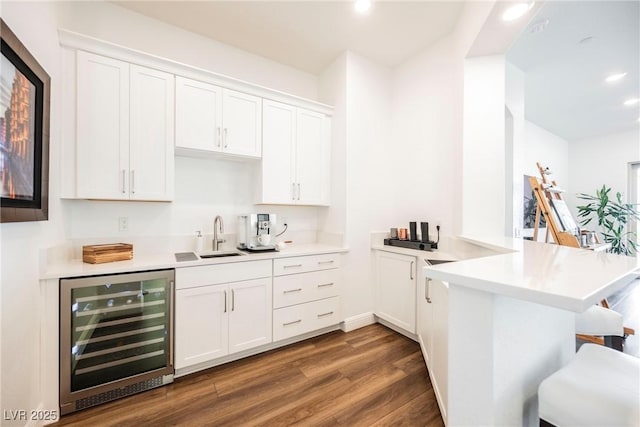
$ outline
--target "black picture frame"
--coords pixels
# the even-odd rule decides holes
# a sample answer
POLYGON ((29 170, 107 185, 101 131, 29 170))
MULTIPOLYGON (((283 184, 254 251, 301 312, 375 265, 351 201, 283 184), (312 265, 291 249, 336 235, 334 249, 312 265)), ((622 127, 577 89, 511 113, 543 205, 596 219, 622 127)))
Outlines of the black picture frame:
POLYGON ((5 66, 0 67, 0 88, 2 92, 0 103, 0 223, 48 220, 49 176, 50 77, 2 19, 0 19, 0 43, 1 59, 5 66))

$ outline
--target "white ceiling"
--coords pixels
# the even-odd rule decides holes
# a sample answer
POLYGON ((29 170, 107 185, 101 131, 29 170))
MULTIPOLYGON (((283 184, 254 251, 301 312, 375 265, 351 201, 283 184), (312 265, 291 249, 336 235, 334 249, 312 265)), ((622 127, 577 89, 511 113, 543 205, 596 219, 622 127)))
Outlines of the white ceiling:
POLYGON ((453 30, 463 7, 462 1, 379 1, 375 1, 366 16, 355 13, 352 1, 113 1, 118 5, 156 19, 313 74, 318 74, 344 51, 349 50, 391 67, 400 64, 453 30))
POLYGON ((622 105, 626 99, 640 97, 640 1, 547 1, 507 53, 507 59, 525 72, 525 115, 528 120, 569 141, 602 136, 620 132, 639 130, 640 105, 630 107, 622 105), (627 77, 615 84, 604 83, 605 77, 614 72, 628 72, 627 77), (545 31, 533 34, 529 30, 534 24, 548 19, 549 23, 545 31), (580 43, 585 37, 593 37, 589 41, 580 43))

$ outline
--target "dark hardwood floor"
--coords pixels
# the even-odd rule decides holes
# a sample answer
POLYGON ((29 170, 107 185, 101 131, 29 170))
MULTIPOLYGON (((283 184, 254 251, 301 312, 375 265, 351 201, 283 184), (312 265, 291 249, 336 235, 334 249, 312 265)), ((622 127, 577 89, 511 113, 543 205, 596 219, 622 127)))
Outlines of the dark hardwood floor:
POLYGON ((279 349, 224 365, 178 379, 173 384, 62 417, 57 425, 80 426, 139 426, 143 425, 164 426, 172 425, 189 426, 280 426, 293 425, 316 426, 444 426, 418 344, 380 325, 376 324, 347 333, 337 331, 279 349))

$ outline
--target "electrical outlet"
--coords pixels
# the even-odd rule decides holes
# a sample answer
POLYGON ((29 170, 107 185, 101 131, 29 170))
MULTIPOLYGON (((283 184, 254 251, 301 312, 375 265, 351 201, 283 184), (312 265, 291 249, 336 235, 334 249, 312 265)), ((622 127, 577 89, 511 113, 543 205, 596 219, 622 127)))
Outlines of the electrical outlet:
POLYGON ((119 217, 118 220, 119 231, 121 232, 125 232, 129 230, 129 224, 128 217, 119 217))

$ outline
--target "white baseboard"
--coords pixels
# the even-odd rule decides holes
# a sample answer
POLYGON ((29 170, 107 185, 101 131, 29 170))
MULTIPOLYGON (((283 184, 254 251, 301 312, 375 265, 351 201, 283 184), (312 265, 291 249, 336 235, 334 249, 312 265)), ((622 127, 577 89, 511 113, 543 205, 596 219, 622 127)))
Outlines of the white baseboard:
POLYGON ((341 325, 341 329, 345 332, 349 332, 366 326, 371 325, 376 323, 376 318, 372 312, 367 312, 350 317, 344 320, 341 325))

